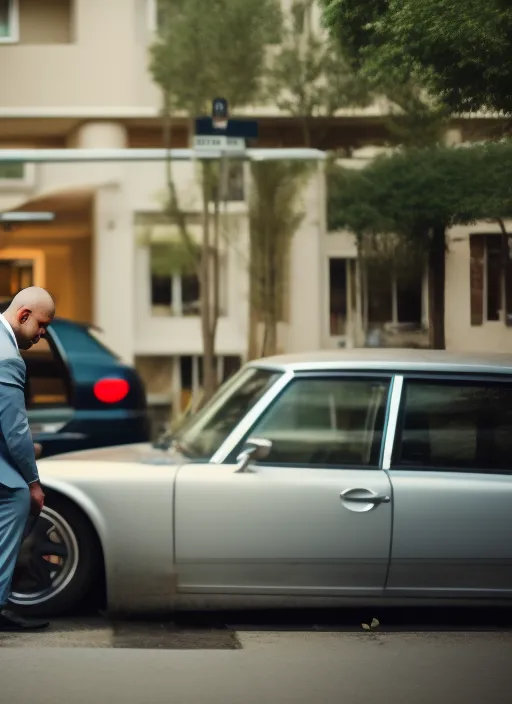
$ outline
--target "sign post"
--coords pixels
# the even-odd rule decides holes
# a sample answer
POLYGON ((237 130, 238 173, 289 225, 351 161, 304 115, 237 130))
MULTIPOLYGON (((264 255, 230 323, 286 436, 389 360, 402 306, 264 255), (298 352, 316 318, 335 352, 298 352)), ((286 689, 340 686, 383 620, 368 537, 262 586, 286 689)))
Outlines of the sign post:
POLYGON ((194 151, 197 159, 212 151, 221 152, 222 156, 237 157, 244 157, 246 153, 246 142, 256 140, 258 136, 258 123, 254 120, 230 119, 228 102, 225 98, 217 97, 212 102, 212 111, 210 117, 199 117, 195 121, 194 151))

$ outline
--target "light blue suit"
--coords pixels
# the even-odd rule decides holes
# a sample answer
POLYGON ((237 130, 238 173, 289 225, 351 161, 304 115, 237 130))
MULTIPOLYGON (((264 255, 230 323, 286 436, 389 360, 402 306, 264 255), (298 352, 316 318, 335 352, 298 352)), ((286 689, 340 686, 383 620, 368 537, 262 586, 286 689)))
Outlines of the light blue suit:
POLYGON ((9 331, 0 320, 0 608, 7 603, 13 574, 30 508, 30 497, 28 484, 38 480, 38 474, 32 437, 29 426, 25 405, 24 387, 26 374, 25 364, 9 331))

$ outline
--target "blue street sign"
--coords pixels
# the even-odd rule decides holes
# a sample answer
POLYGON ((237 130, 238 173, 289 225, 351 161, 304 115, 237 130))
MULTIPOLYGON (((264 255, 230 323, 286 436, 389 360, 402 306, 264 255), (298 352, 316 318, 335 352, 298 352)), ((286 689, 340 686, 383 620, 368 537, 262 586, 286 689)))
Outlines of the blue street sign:
POLYGON ((258 135, 258 124, 257 120, 228 119, 226 127, 221 129, 213 125, 213 121, 211 117, 203 117, 195 119, 195 136, 218 136, 237 137, 247 139, 257 139, 258 135))

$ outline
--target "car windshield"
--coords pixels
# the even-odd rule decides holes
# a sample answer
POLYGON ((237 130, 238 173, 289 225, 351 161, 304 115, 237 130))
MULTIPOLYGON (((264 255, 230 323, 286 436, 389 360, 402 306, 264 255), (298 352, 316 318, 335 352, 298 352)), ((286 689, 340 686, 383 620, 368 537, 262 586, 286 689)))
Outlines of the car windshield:
POLYGON ((207 405, 191 417, 179 431, 173 439, 176 447, 188 458, 196 460, 209 460, 224 441, 247 413, 283 373, 275 371, 250 367, 241 370, 229 381, 220 388, 207 405))

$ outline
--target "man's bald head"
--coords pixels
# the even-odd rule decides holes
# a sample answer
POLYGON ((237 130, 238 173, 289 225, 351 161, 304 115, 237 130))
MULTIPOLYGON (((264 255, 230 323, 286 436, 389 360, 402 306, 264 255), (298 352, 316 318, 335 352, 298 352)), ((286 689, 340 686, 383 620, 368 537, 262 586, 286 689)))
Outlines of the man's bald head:
POLYGON ((53 317, 55 313, 55 304, 50 294, 43 288, 33 286, 21 290, 13 299, 9 307, 9 309, 19 310, 20 308, 27 307, 34 309, 39 309, 44 310, 53 317))
POLYGON ((20 349, 26 350, 38 342, 55 316, 55 304, 52 297, 45 289, 33 286, 22 290, 14 297, 4 315, 12 328, 20 349))

